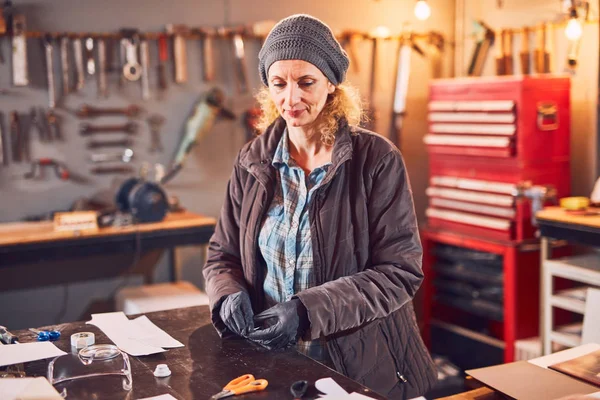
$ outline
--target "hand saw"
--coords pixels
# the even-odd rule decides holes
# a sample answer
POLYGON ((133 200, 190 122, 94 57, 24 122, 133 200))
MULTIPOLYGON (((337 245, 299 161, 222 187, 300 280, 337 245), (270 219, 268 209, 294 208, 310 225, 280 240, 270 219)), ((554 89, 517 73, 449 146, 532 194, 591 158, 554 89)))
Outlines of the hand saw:
POLYGON ((477 26, 483 28, 483 34, 480 34, 480 38, 477 42, 469 65, 468 74, 470 76, 481 76, 484 64, 491 46, 493 45, 495 36, 492 29, 482 21, 477 21, 477 26))

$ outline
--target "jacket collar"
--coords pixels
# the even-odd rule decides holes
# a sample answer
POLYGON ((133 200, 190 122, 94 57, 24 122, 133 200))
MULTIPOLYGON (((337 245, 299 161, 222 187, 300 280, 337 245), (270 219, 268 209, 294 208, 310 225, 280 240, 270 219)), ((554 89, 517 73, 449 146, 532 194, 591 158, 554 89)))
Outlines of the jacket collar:
MULTIPOLYGON (((252 173, 259 173, 270 167, 277 147, 285 130, 286 126, 285 120, 279 116, 265 131, 265 132, 249 143, 249 145, 244 147, 240 156, 239 165, 252 173)), ((332 157, 332 170, 335 170, 343 162, 352 157, 352 142, 350 137, 352 130, 345 119, 341 119, 338 124, 332 157)))

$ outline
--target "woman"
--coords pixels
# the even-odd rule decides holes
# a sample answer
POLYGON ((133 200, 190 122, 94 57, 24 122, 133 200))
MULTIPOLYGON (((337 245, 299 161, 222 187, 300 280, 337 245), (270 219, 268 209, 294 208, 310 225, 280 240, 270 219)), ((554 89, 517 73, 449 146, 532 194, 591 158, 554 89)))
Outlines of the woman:
POLYGON ((409 181, 400 151, 379 135, 359 128, 361 109, 356 92, 343 82, 350 61, 327 25, 309 15, 294 15, 279 22, 268 35, 259 54, 259 69, 264 88, 258 95, 263 111, 262 134, 244 147, 237 157, 216 231, 210 242, 208 258, 204 271, 214 326, 222 336, 239 335, 271 349, 295 345, 298 350, 388 397, 401 398, 420 396, 434 384, 436 372, 416 328, 412 299, 423 278, 421 266, 422 252, 409 181))

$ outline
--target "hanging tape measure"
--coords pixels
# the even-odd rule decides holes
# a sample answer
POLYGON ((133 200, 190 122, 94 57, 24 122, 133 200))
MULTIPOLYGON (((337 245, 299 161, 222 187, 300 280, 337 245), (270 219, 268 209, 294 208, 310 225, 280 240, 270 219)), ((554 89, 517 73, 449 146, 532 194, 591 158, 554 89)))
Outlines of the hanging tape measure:
POLYGON ((85 348, 86 347, 95 344, 95 337, 94 333, 90 332, 82 332, 76 333, 71 335, 71 346, 77 349, 85 348))

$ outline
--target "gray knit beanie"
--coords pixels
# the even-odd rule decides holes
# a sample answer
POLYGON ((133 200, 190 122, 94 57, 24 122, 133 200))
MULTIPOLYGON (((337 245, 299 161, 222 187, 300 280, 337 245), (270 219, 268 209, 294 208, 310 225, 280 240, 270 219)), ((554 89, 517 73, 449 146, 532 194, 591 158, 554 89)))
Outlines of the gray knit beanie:
POLYGON ((259 53, 259 71, 261 79, 264 85, 268 86, 268 70, 273 63, 280 60, 304 60, 318 67, 333 85, 338 85, 343 82, 349 65, 349 57, 335 38, 332 31, 325 23, 314 17, 304 14, 296 14, 282 20, 273 27, 266 39, 259 53))

